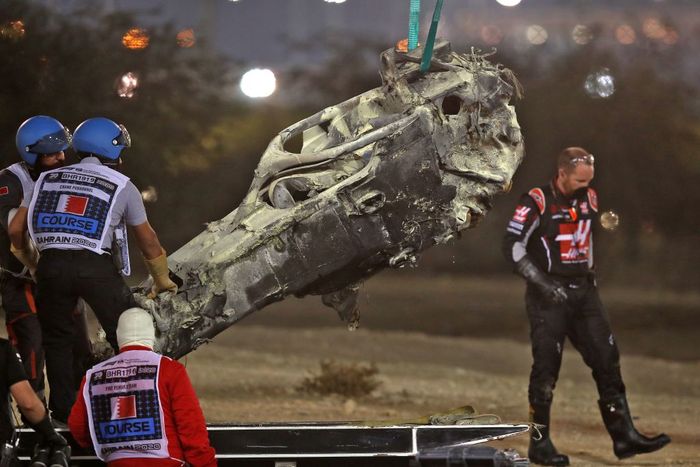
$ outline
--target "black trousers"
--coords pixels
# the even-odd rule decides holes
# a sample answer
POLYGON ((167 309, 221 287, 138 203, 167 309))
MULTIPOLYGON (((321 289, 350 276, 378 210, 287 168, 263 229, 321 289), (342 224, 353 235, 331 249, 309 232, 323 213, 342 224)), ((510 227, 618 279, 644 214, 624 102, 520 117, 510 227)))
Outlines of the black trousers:
POLYGON ((44 388, 44 353, 42 345, 42 334, 35 303, 36 288, 33 282, 15 277, 4 272, 0 280, 0 294, 2 298, 2 306, 5 311, 6 325, 9 339, 20 355, 30 384, 36 393, 42 397, 44 388))
POLYGON ((83 299, 92 309, 105 332, 109 343, 117 352, 116 329, 119 316, 125 310, 136 305, 130 290, 112 262, 111 256, 107 254, 101 255, 85 250, 64 250, 50 249, 42 251, 37 270, 37 309, 43 335, 43 343, 46 356, 46 368, 50 391, 49 406, 55 418, 61 421, 66 421, 74 402, 76 393, 75 384, 73 349, 80 325, 74 312, 79 298, 83 299))
POLYGON ((555 304, 542 295, 534 285, 528 284, 526 295, 526 308, 530 323, 533 363, 531 371, 528 395, 531 405, 541 404, 546 405, 552 404, 553 392, 559 375, 566 336, 578 351, 586 364, 591 369, 601 400, 626 392, 620 371, 619 352, 611 330, 608 318, 598 294, 597 287, 586 279, 566 284, 569 299, 564 304, 555 304))

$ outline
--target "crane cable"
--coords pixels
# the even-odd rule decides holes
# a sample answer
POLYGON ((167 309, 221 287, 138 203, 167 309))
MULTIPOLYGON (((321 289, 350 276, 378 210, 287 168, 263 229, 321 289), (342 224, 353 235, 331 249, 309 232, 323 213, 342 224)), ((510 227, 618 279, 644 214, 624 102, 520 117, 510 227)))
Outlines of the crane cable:
POLYGON ((419 26, 420 12, 420 0, 410 0, 409 21, 408 46, 408 50, 409 52, 415 49, 418 45, 419 26))
POLYGON ((437 29, 441 13, 443 2, 443 0, 437 0, 435 7, 429 32, 424 49, 420 70, 424 73, 430 68, 430 64, 432 57, 433 50, 437 29))

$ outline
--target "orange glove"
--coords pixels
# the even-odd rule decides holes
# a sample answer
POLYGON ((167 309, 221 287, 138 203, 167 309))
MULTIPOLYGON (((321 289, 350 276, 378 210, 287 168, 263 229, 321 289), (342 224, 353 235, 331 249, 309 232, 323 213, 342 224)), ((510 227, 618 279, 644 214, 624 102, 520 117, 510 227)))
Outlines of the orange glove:
POLYGON ((147 298, 155 298, 160 293, 166 291, 172 292, 173 294, 177 293, 178 287, 169 277, 169 271, 165 249, 162 249, 162 254, 156 258, 150 259, 144 258, 145 263, 148 270, 153 279, 153 286, 147 298))

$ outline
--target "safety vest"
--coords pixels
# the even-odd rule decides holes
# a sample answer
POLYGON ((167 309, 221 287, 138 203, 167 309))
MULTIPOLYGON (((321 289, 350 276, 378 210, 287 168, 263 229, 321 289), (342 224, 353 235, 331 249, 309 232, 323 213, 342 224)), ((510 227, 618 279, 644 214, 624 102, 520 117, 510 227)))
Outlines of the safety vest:
POLYGON ((23 162, 19 162, 14 164, 6 168, 11 172, 18 178, 22 186, 23 196, 27 196, 28 194, 32 193, 35 182, 32 179, 25 166, 23 162))
MULTIPOLYGON (((25 197, 32 193, 35 182, 31 177, 24 163, 22 161, 11 165, 6 169, 17 177, 22 187, 22 196, 25 197)), ((24 280, 30 279, 29 270, 25 265, 20 272, 16 272, 9 269, 1 268, 2 272, 24 280)), ((10 210, 10 215, 8 219, 8 226, 15 214, 17 208, 10 210)))
POLYGON ((50 248, 65 249, 86 249, 99 254, 106 253, 103 249, 107 235, 110 230, 111 214, 117 197, 127 184, 129 178, 114 170, 98 164, 79 164, 42 173, 36 183, 29 209, 29 232, 39 251, 50 248))
POLYGON ((87 372, 83 393, 86 406, 91 437, 96 454, 104 463, 126 458, 169 458, 168 443, 165 431, 164 417, 158 390, 158 383, 160 371, 161 355, 148 350, 129 350, 97 365, 87 372))

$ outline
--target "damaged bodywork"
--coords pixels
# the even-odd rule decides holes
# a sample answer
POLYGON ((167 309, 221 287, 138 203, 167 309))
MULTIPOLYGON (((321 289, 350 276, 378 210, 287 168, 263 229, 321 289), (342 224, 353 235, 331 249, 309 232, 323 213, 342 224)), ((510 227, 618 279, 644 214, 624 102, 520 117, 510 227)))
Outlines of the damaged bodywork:
POLYGON ((169 257, 170 267, 182 282, 177 295, 162 294, 156 301, 137 294, 140 304, 154 313, 159 331, 158 345, 160 352, 178 359, 249 314, 289 295, 322 294, 324 303, 335 308, 351 328, 358 324, 357 292, 363 280, 382 269, 414 263, 423 250, 448 241, 464 229, 474 226, 489 210, 493 196, 508 189, 523 155, 523 141, 511 99, 520 94, 520 86, 510 71, 489 62, 485 56, 474 52, 463 54, 453 52, 448 41, 437 42, 429 72, 420 73, 421 47, 407 54, 391 49, 381 53, 382 86, 323 110, 281 131, 271 142, 259 162, 250 189, 240 206, 222 219, 208 224, 205 230, 169 257), (299 153, 288 152, 284 145, 303 132, 303 147, 299 153))

